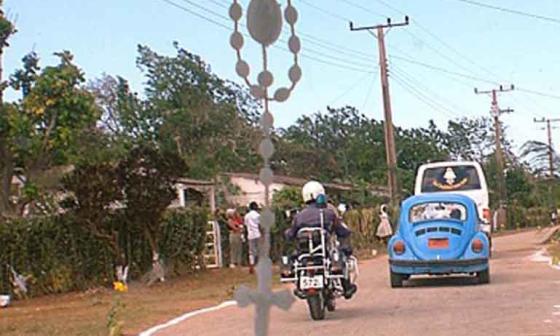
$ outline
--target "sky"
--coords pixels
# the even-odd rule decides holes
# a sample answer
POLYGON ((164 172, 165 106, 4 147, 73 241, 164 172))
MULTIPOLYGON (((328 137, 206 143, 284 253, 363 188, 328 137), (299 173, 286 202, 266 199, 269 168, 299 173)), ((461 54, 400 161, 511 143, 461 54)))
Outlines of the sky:
MULTIPOLYGON (((405 127, 426 126, 431 118, 443 129, 449 119, 489 115, 490 96, 474 94, 474 87, 487 91, 501 84, 508 86, 513 83, 519 89, 499 95, 500 108, 514 108, 514 113, 502 115, 508 134, 518 148, 527 140, 547 141, 542 125, 534 123, 533 118, 560 118, 560 21, 531 18, 479 7, 460 0, 292 0, 300 15, 295 30, 302 40, 301 64, 303 77, 287 103, 272 105, 276 126, 287 127, 300 116, 326 110, 326 106, 355 106, 367 117, 383 119, 378 60, 377 40, 366 31, 350 32, 348 23, 351 19, 356 26, 369 26, 385 23, 388 16, 395 22, 403 21, 405 13, 411 18, 410 26, 389 29, 386 40, 389 57, 390 87, 394 124, 405 127)), ((228 8, 232 0, 5 0, 5 12, 17 24, 18 32, 13 38, 3 60, 6 74, 12 73, 20 66, 22 56, 31 51, 38 52, 43 66, 56 62, 53 52, 70 50, 89 80, 108 74, 127 78, 135 90, 142 92, 145 79, 135 63, 138 43, 147 45, 159 53, 174 55, 173 41, 203 58, 218 76, 242 83, 235 71, 235 54, 228 41, 234 25, 228 17, 228 8)), ((479 0, 489 4, 554 18, 560 20, 560 0, 519 1, 515 0, 479 0)), ((271 48, 269 57, 276 87, 289 85, 287 73, 293 61, 291 55, 284 51, 285 43, 278 41, 281 48, 271 48)), ((250 64, 253 80, 263 66, 255 45, 246 40, 243 56, 250 64)), ((553 132, 555 148, 560 150, 560 122, 553 132)), ((7 99, 18 99, 15 92, 7 92, 7 99)), ((239 0, 245 9, 249 0, 239 0)), ((288 0, 280 0, 284 8, 288 0)))

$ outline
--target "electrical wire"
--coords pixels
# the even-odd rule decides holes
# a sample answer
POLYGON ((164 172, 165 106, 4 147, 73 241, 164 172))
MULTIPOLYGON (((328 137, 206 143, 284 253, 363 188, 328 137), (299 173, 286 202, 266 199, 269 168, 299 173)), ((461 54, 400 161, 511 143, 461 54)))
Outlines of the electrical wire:
MULTIPOLYGON (((418 20, 414 18, 410 18, 411 25, 412 27, 416 26, 417 27, 447 49, 457 56, 461 58, 472 65, 473 65, 481 70, 485 73, 490 75, 496 79, 500 77, 488 69, 482 66, 446 42, 430 30, 418 20)), ((430 44, 424 41, 416 35, 410 32, 409 31, 409 35, 410 35, 427 46, 427 47, 435 52, 442 57, 459 67, 463 70, 467 70, 468 72, 472 72, 462 65, 461 65, 456 61, 451 58, 446 56, 440 51, 437 48, 430 46, 430 44)), ((406 15, 406 13, 391 5, 387 1, 383 0, 374 0, 391 10, 402 15, 406 15)))
POLYGON ((400 86, 406 91, 433 109, 438 111, 444 114, 452 119, 456 118, 455 112, 448 108, 448 107, 437 102, 422 92, 413 85, 411 84, 405 79, 401 77, 397 74, 393 73, 392 77, 396 83, 400 86))
POLYGON ((344 22, 347 23, 351 21, 350 19, 335 13, 327 10, 314 4, 309 1, 305 0, 300 0, 300 2, 308 6, 309 7, 314 9, 326 15, 336 19, 344 22))
MULTIPOLYGON (((302 58, 304 58, 327 65, 356 72, 367 73, 372 73, 372 71, 365 70, 364 67, 371 67, 371 65, 367 64, 352 62, 342 58, 326 55, 325 54, 307 47, 306 50, 301 53, 302 58), (345 62, 342 64, 333 62, 332 60, 345 62), (318 57, 322 57, 330 60, 322 59, 318 57), (310 53, 314 56, 308 54, 310 53)), ((222 28, 229 30, 232 30, 229 26, 199 13, 191 9, 176 3, 170 0, 161 0, 175 7, 199 18, 222 28)), ((228 18, 194 2, 189 0, 182 0, 182 1, 208 13, 216 17, 227 20, 228 18)), ((290 52, 287 48, 275 45, 273 47, 289 53, 290 52)), ((288 41, 280 39, 283 43, 288 41)))
POLYGON ((466 78, 475 81, 487 83, 495 85, 499 85, 498 82, 467 74, 457 72, 450 70, 434 65, 418 61, 405 57, 397 55, 392 54, 390 57, 406 62, 434 70, 440 72, 449 74, 455 76, 466 78))
POLYGON ((370 84, 367 89, 366 94, 361 110, 364 111, 366 107, 367 103, 368 103, 373 91, 373 87, 375 83, 375 79, 372 75, 370 84))
MULTIPOLYGON (((374 74, 373 70, 366 70, 373 65, 369 64, 360 63, 343 58, 325 54, 321 52, 307 47, 302 53, 302 57, 318 63, 352 71, 368 74, 374 74), (344 62, 343 64, 338 62, 344 62)), ((391 57, 412 64, 457 77, 465 78, 474 81, 488 83, 494 85, 498 85, 497 81, 491 80, 476 76, 453 71, 434 65, 418 61, 399 55, 391 54, 391 57)), ((367 54, 354 50, 333 44, 315 37, 309 34, 304 34, 309 38, 308 42, 313 41, 316 45, 320 45, 324 48, 343 53, 357 55, 361 55, 365 62, 367 54)), ((225 29, 230 30, 229 26, 176 3, 170 0, 161 0, 192 15, 225 29)), ((517 88, 517 89, 528 94, 537 95, 553 99, 560 99, 560 96, 524 88, 517 88)), ((228 20, 228 18, 194 2, 189 0, 181 0, 202 10, 222 19, 228 20)), ((286 48, 275 45, 275 47, 284 51, 289 52, 286 48)), ((357 5, 362 9, 372 13, 376 13, 362 6, 357 5)), ((454 50, 452 47, 447 45, 441 40, 442 45, 446 45, 450 50, 454 50)), ((216 0, 211 1, 218 4, 216 0)), ((226 8, 225 4, 220 6, 226 8)), ((306 3, 306 0, 299 0, 306 3)), ((344 1, 356 5, 349 1, 344 1)), ((461 54, 457 50, 456 53, 461 54)), ((383 0, 376 0, 383 2, 383 0)))
POLYGON ((332 105, 334 104, 344 97, 349 93, 355 89, 358 85, 362 83, 365 78, 372 75, 373 74, 368 73, 364 73, 363 75, 358 78, 358 80, 353 83, 344 91, 339 95, 329 102, 328 105, 332 105))
POLYGON ((354 2, 349 0, 338 0, 345 3, 353 7, 377 16, 382 18, 386 18, 387 17, 370 9, 354 2))
MULTIPOLYGON (((359 67, 370 67, 371 64, 360 63, 355 61, 350 61, 346 58, 343 58, 331 55, 326 55, 320 51, 314 49, 307 46, 305 51, 325 58, 329 58, 338 62, 348 63, 351 65, 359 67)), ((209 13, 215 16, 225 20, 229 20, 230 19, 221 14, 211 10, 205 7, 190 0, 180 0, 209 13)), ((287 40, 280 38, 279 41, 287 44, 287 40)), ((371 63, 371 58, 368 58, 367 61, 371 63)), ((213 3, 220 3, 214 0, 213 3)), ((242 23, 241 26, 245 26, 242 23)), ((335 48, 330 48, 333 49, 335 48)), ((225 4, 224 5, 225 8, 225 4)))
POLYGON ((544 97, 554 99, 560 100, 560 95, 556 95, 539 91, 529 89, 522 87, 516 87, 516 90, 527 93, 544 97))
POLYGON ((441 96, 437 93, 408 73, 395 65, 391 63, 390 69, 392 69, 392 72, 396 72, 399 76, 407 80, 416 87, 428 93, 430 97, 438 100, 444 103, 443 106, 448 106, 452 108, 455 112, 455 113, 459 112, 464 115, 472 115, 472 113, 465 110, 459 107, 455 104, 446 98, 441 96))
POLYGON ((519 10, 502 7, 497 6, 484 3, 478 1, 468 0, 453 0, 456 1, 461 2, 476 6, 494 10, 516 15, 528 17, 544 21, 560 24, 560 19, 532 13, 527 12, 519 10))
MULTIPOLYGON (((455 48, 434 33, 414 17, 410 19, 413 27, 415 26, 428 35, 446 49, 478 69, 497 80, 501 77, 494 72, 483 66, 455 48)), ((530 100, 532 105, 530 106, 524 101, 517 98, 519 97, 515 95, 511 97, 517 104, 526 108, 528 110, 519 110, 524 114, 532 117, 533 115, 529 110, 534 110, 534 106, 538 106, 542 110, 548 111, 550 113, 549 109, 545 108, 530 95, 526 95, 526 98, 530 100)), ((384 0, 374 0, 391 10, 402 15, 406 15, 406 13, 393 6, 384 0)), ((539 92, 531 90, 531 94, 542 95, 540 96, 556 99, 560 98, 559 96, 539 92)), ((453 77, 453 80, 467 87, 472 88, 472 85, 461 81, 457 78, 453 77)), ((463 70, 467 70, 467 68, 454 62, 452 62, 463 70)), ((427 43, 424 43, 431 49, 436 50, 427 43)), ((436 52, 441 56, 443 56, 441 52, 436 52)), ((525 91, 521 88, 521 92, 525 91)))

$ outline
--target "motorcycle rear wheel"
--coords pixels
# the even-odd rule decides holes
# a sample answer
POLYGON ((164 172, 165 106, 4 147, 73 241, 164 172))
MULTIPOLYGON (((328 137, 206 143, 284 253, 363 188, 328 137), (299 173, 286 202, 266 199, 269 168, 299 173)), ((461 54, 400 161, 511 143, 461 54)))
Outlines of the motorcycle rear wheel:
POLYGON ((325 302, 324 297, 322 292, 321 292, 316 295, 308 296, 307 299, 308 306, 311 318, 314 320, 323 320, 325 317, 325 302))
POLYGON ((336 298, 332 297, 328 299, 326 303, 326 307, 327 311, 332 312, 334 312, 336 309, 336 304, 335 299, 336 298))

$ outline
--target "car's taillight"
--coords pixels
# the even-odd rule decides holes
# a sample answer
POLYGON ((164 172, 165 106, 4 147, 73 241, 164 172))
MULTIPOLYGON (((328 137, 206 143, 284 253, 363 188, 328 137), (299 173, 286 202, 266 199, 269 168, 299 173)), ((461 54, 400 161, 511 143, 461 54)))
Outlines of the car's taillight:
POLYGON ((479 239, 474 239, 471 245, 473 252, 478 253, 479 253, 483 250, 484 246, 483 242, 479 239))
POLYGON ((491 213, 490 209, 486 208, 484 209, 483 210, 483 217, 489 224, 491 221, 491 213))
POLYGON ((405 245, 403 241, 397 241, 393 246, 393 251, 398 255, 400 255, 404 253, 405 251, 405 245))

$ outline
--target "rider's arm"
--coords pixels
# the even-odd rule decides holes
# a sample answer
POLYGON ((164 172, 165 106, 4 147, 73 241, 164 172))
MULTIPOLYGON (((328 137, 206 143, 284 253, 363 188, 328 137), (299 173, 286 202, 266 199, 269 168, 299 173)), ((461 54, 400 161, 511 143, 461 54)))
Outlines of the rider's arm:
POLYGON ((333 225, 333 230, 337 237, 340 238, 345 238, 349 237, 351 233, 350 229, 343 224, 340 220, 336 213, 332 212, 328 212, 328 216, 331 221, 332 219, 333 225))
POLYGON ((285 237, 287 240, 291 240, 295 239, 296 236, 298 231, 298 217, 296 216, 293 221, 291 227, 285 231, 285 237))

